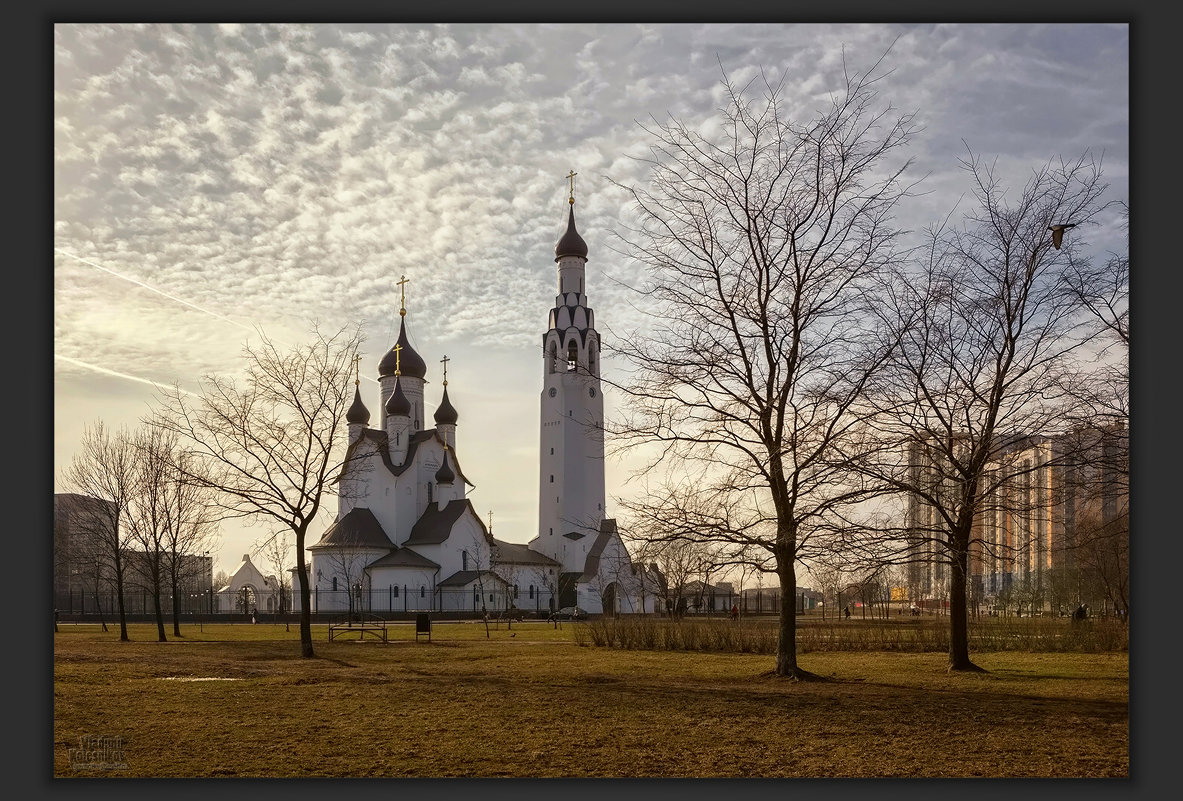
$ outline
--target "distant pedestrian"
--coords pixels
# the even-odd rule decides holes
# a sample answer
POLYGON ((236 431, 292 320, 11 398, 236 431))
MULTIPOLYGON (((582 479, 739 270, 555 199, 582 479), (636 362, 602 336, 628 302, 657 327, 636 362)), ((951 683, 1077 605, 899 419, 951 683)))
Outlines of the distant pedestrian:
POLYGON ((847 619, 851 618, 850 617, 850 613, 849 606, 844 606, 843 610, 844 616, 847 619))
POLYGON ((735 604, 733 604, 730 614, 733 621, 737 621, 739 614, 738 606, 735 604))

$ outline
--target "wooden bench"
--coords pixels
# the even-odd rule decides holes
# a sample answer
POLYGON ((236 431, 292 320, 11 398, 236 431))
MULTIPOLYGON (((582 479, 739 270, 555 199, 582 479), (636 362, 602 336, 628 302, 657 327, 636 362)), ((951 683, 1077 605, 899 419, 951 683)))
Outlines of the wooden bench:
POLYGON ((384 642, 388 642, 388 635, 387 624, 385 620, 361 620, 330 624, 329 629, 329 641, 333 640, 341 635, 353 632, 359 634, 359 640, 364 640, 368 633, 384 642))

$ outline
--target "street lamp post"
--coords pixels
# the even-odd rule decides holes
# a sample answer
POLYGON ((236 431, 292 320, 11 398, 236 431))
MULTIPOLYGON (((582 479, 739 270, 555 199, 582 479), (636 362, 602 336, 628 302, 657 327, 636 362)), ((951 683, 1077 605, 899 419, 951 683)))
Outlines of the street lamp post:
POLYGON ((213 610, 213 584, 212 561, 209 557, 210 552, 207 550, 202 553, 207 562, 207 566, 208 570, 207 575, 208 583, 209 601, 208 599, 209 612, 212 616, 213 610))

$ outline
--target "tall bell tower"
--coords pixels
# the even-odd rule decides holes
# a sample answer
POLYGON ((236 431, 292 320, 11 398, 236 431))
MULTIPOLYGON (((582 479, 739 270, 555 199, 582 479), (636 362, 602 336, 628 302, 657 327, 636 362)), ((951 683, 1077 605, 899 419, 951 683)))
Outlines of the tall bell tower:
POLYGON ((587 306, 585 276, 588 248, 575 226, 574 174, 567 175, 571 183, 567 227, 555 249, 558 291, 542 341, 543 385, 541 395, 539 532, 529 546, 561 563, 563 573, 584 572, 588 554, 605 515, 603 404, 600 381, 600 344, 592 309, 587 306))

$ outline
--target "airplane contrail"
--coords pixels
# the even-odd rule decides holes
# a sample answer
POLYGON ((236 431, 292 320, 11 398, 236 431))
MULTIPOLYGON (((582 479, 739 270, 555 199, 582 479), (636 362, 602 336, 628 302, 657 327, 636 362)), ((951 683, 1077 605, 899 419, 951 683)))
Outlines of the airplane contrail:
MULTIPOLYGON (((55 247, 54 251, 62 255, 144 288, 161 296, 251 332, 256 333, 255 328, 232 319, 167 293, 139 280, 121 274, 90 260, 61 249, 55 247)), ((94 371, 154 385, 162 386, 153 381, 125 374, 55 354, 55 357, 94 371)), ((367 376, 373 383, 378 383, 377 379, 367 376)), ((182 390, 188 394, 194 393, 182 390)))
POLYGON ((54 251, 67 257, 71 258, 105 272, 121 279, 140 286, 164 297, 249 331, 255 331, 253 327, 234 320, 185 300, 178 298, 141 281, 118 273, 92 261, 55 247, 54 251))
MULTIPOLYGON (((162 389, 171 389, 171 387, 152 380, 112 370, 55 353, 54 358, 67 362, 76 366, 91 370, 99 373, 147 384, 162 389)), ((196 396, 196 394, 188 390, 182 389, 180 391, 186 394, 196 396)))

